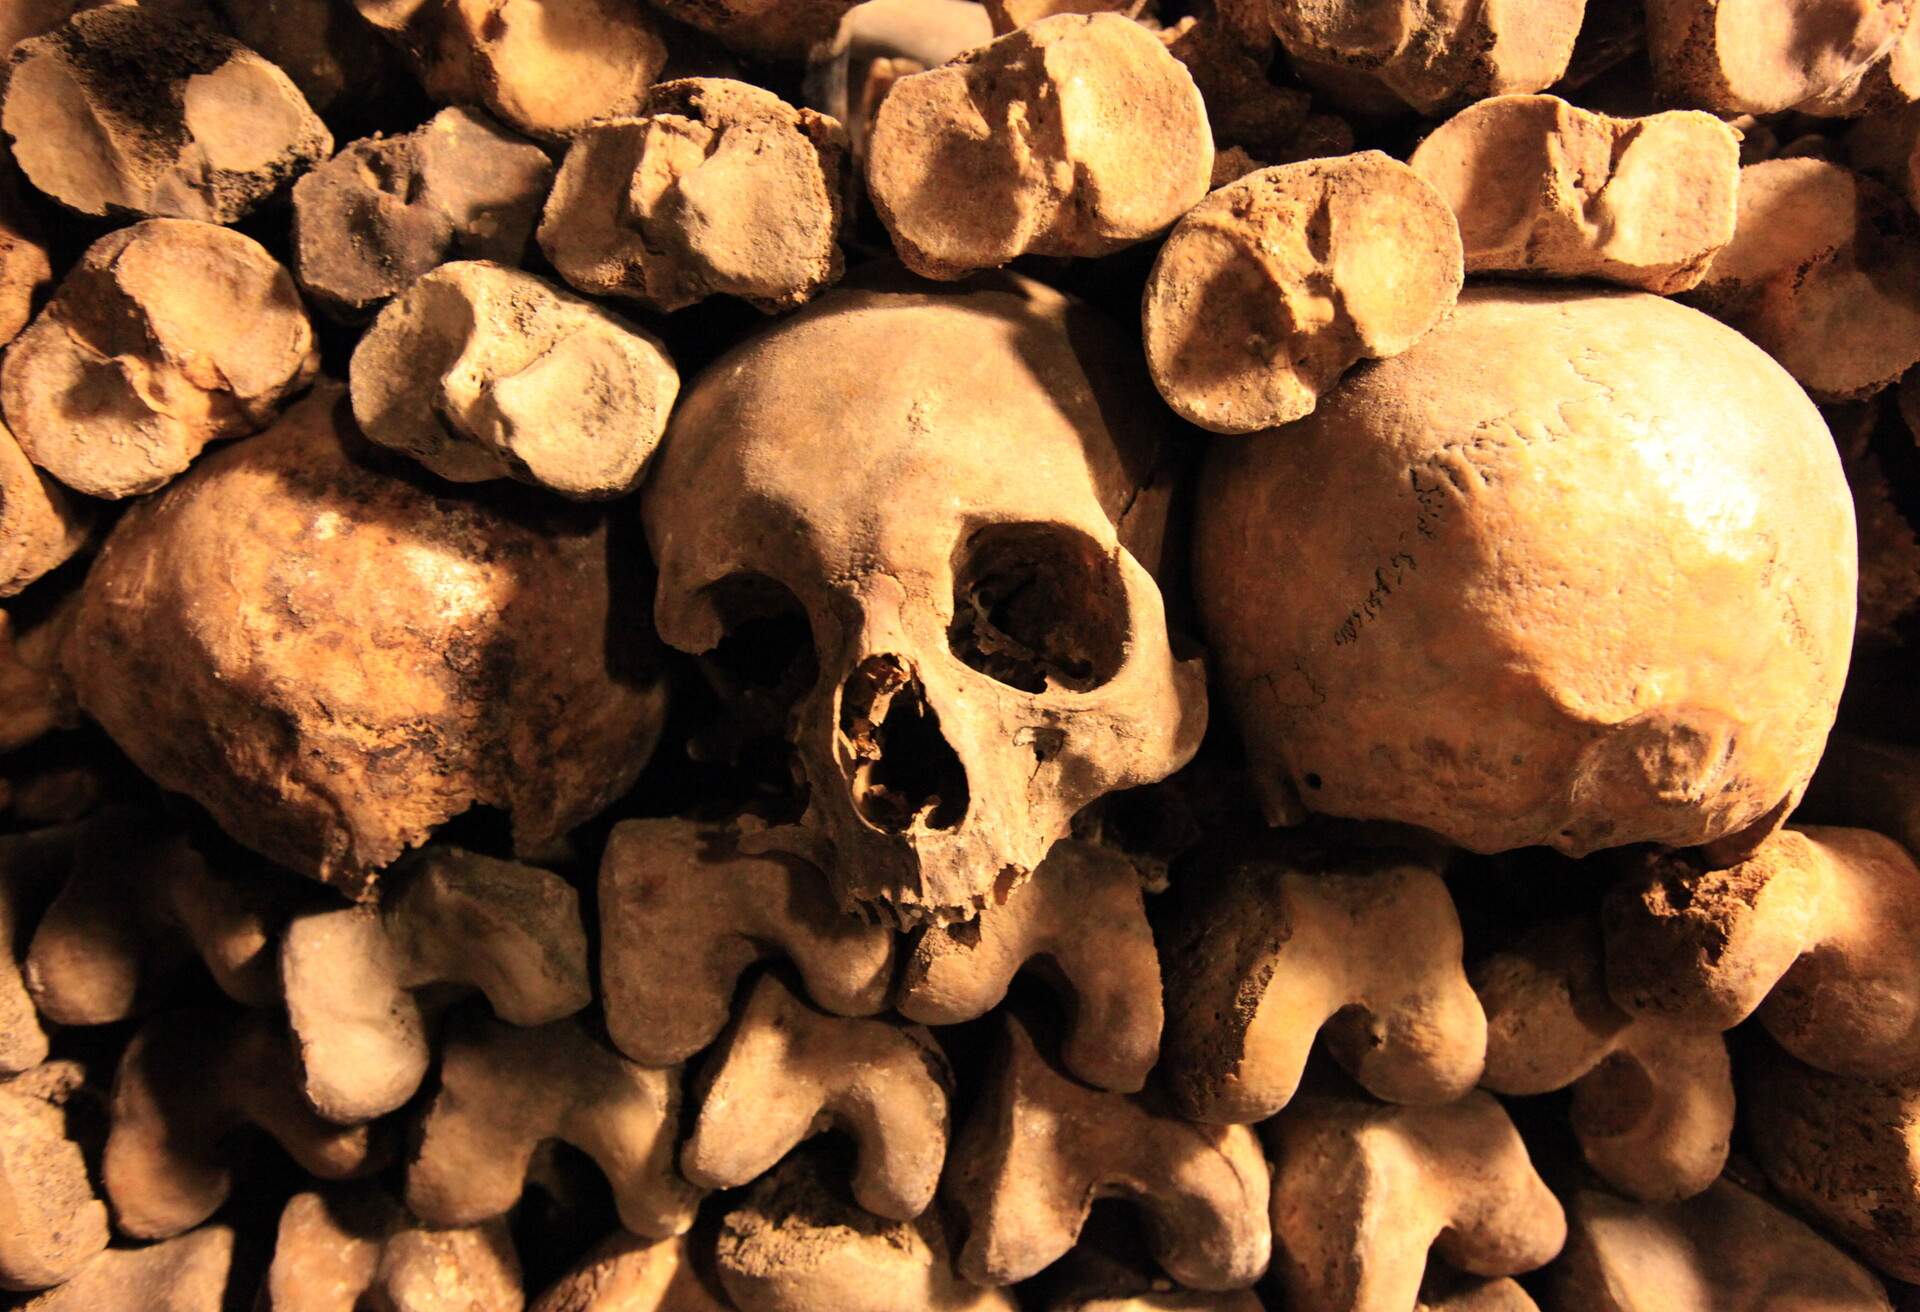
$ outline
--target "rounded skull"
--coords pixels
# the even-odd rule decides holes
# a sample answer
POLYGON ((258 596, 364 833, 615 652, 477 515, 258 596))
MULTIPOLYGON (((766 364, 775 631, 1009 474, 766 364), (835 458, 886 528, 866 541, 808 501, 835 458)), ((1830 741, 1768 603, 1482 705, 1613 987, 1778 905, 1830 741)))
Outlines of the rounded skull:
POLYGON ((1722 860, 1759 841, 1797 802, 1822 751, 1849 663, 1856 585, 1855 528, 1849 491, 1822 417, 1790 377, 1750 341, 1698 312, 1651 295, 1491 285, 1464 293, 1453 315, 1405 354, 1352 373, 1307 419, 1245 441, 1214 447, 1197 502, 1195 586, 1204 626, 1272 816, 1299 809, 1422 825, 1475 852, 1547 844, 1574 855, 1624 844, 1711 845, 1722 860))
POLYGON ((508 812, 519 851, 542 852, 627 790, 649 758, 665 717, 666 689, 645 615, 632 616, 617 523, 603 512, 496 492, 464 494, 391 470, 354 430, 342 388, 325 381, 267 432, 221 449, 120 519, 85 581, 63 656, 80 704, 152 780, 197 799, 232 836, 275 861, 361 897, 373 893, 379 871, 441 824, 480 803, 508 812))
POLYGON ((1191 758, 1206 724, 1201 664, 1175 656, 1155 577, 1173 480, 1156 404, 1129 349, 1083 307, 1029 282, 1004 276, 954 290, 921 285, 838 291, 731 352, 707 370, 678 408, 643 500, 643 516, 661 577, 655 612, 662 638, 679 649, 721 657, 728 638, 760 668, 754 678, 791 696, 785 727, 808 785, 802 824, 768 836, 826 867, 844 901, 901 924, 969 918, 1035 868, 1081 807, 1111 791, 1162 779, 1191 758), (776 659, 767 641, 783 620, 804 639, 776 659))

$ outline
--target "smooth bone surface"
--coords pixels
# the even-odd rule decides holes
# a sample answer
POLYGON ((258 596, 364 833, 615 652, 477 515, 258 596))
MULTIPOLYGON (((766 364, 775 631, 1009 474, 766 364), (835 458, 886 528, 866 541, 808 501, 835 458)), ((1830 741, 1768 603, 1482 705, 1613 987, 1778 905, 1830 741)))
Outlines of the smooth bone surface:
POLYGON ((459 261, 429 272, 383 310, 353 353, 351 381, 354 415, 370 440, 408 455, 445 479, 465 483, 510 477, 574 499, 593 500, 623 496, 637 487, 679 390, 679 377, 663 344, 649 332, 539 278, 489 261, 459 261))
POLYGON ((1574 920, 1539 926, 1512 949, 1478 964, 1472 974, 1488 1023, 1487 1065, 1481 1084, 1499 1095, 1528 1096, 1572 1086, 1572 1125, 1586 1160, 1610 1184, 1636 1198, 1661 1203, 1695 1195, 1711 1185, 1725 1166, 1735 1109, 1732 1073, 1720 1026, 1628 1015, 1607 996, 1597 924, 1574 920))
POLYGON ((1395 1102, 1448 1102, 1473 1088, 1481 1073, 1487 1040, 1486 1019, 1463 970, 1459 921, 1437 860, 1420 852, 1305 841, 1199 861, 1161 938, 1169 1008, 1165 1052, 1168 1086, 1182 1112, 1199 1120, 1247 1123, 1268 1119, 1293 1097, 1316 1039, 1324 1029, 1330 1053, 1375 1096, 1395 1102))
POLYGON ((152 219, 110 233, 93 244, 61 284, 52 301, 8 350, 0 374, 0 403, 15 437, 32 462, 78 492, 111 500, 153 491, 184 471, 211 441, 255 432, 267 425, 318 373, 318 356, 312 327, 290 274, 257 241, 223 227, 180 219, 152 219))
POLYGON ((1818 402, 1833 403, 1867 398, 1894 384, 1920 357, 1920 227, 1907 204, 1868 178, 1837 164, 1814 158, 1785 157, 1760 161, 1742 168, 1734 238, 1712 262, 1692 298, 1773 355, 1818 402))
POLYGON ((1606 904, 1608 985, 1617 1001, 1640 1014, 1726 1030, 1753 1015, 1795 1057, 1820 1069, 1864 1079, 1920 1073, 1920 868, 1901 845, 1869 830, 1816 826, 1779 832, 1746 861, 1724 870, 1702 870, 1683 856, 1651 856, 1609 892, 1606 904))
POLYGON ((1729 126, 1705 112, 1671 111, 1642 118, 1617 118, 1578 108, 1555 96, 1525 95, 1483 100, 1449 119, 1424 140, 1408 161, 1413 170, 1439 191, 1458 219, 1467 272, 1515 271, 1560 278, 1594 278, 1664 294, 1685 290, 1699 283, 1714 255, 1734 237, 1739 181, 1739 138, 1729 126))
POLYGON ((793 859, 739 851, 739 834, 725 826, 664 819, 623 821, 610 834, 601 869, 601 981, 609 1031, 620 1050, 645 1065, 666 1066, 683 1061, 711 1043, 726 1025, 739 976, 757 960, 778 955, 792 960, 813 1003, 839 1015, 871 1015, 885 1008, 892 982, 895 938, 889 930, 841 915, 822 874, 793 859))
POLYGON ((351 322, 363 319, 435 267, 454 259, 482 259, 517 265, 526 252, 554 175, 554 165, 538 146, 506 130, 478 111, 462 107, 443 110, 415 131, 392 137, 375 136, 352 142, 335 157, 304 175, 293 188, 293 268, 302 288, 333 316, 351 322))
POLYGON ((301 1097, 299 1072, 286 1037, 269 1013, 187 1010, 168 1013, 148 1022, 127 1047, 116 1076, 102 1176, 117 1231, 136 1238, 165 1238, 183 1233, 207 1219, 227 1200, 234 1167, 248 1160, 235 1141, 235 1132, 250 1124, 268 1132, 304 1170, 325 1180, 364 1176, 384 1164, 384 1143, 369 1126, 342 1128, 321 1120, 301 1097))
POLYGON ((427 1028, 450 993, 469 987, 483 992, 495 1014, 514 1025, 540 1025, 571 1015, 592 1002, 587 941, 575 890, 549 871, 437 846, 403 875, 384 884, 381 904, 315 912, 293 919, 281 940, 280 965, 291 1029, 299 1049, 307 1098, 321 1115, 340 1124, 367 1121, 398 1108, 416 1093, 431 1061, 427 1028))
POLYGON ((535 1149, 549 1139, 571 1144, 595 1160, 611 1185, 622 1224, 634 1233, 658 1238, 683 1233, 691 1226, 700 1192, 676 1175, 673 1161, 680 1113, 680 1069, 650 1069, 623 1059, 577 1017, 538 1027, 516 1027, 471 1010, 457 1019, 444 1044, 438 1088, 420 1126, 419 1147, 407 1171, 406 1198, 413 1213, 434 1227, 473 1225, 508 1212, 520 1198, 535 1149))
POLYGON ((1841 92, 1849 82, 1891 49, 1903 34, 1912 6, 1909 0, 1765 0, 1761 3, 1726 3, 1722 0, 1649 0, 1647 7, 1647 44, 1656 83, 1667 102, 1724 113, 1773 113, 1841 92))
POLYGON ((1091 843, 1067 840, 1057 844, 1028 881, 1014 889, 1001 904, 984 907, 977 921, 927 928, 908 957, 897 1006, 902 1016, 931 1025, 955 1025, 985 1015, 1003 1002, 1014 976, 1030 969, 1061 989, 1069 1014, 1061 1057, 1066 1070, 1090 1084, 1122 1092, 1139 1092, 1158 1057, 1163 1017, 1160 965, 1146 914, 1139 871, 1123 857, 1091 843))
POLYGON ((1202 99, 1187 71, 1147 29, 1115 14, 1059 15, 1011 33, 953 63, 899 80, 882 103, 871 134, 868 176, 872 197, 903 261, 921 275, 945 280, 1005 264, 1023 253, 1092 257, 1113 252, 1162 232, 1206 194, 1214 150, 1202 99))
POLYGON ((1397 355, 1423 336, 1453 304, 1463 280, 1460 232, 1440 193, 1401 163, 1377 151, 1260 169, 1219 189, 1181 219, 1159 254, 1145 294, 1143 317, 1149 368, 1164 399, 1184 419, 1219 433, 1243 433, 1273 427, 1309 414, 1320 396, 1357 360, 1397 355))
POLYGON ((1535 1172, 1522 1139, 1498 1102, 1477 1090, 1453 1104, 1425 1107, 1382 1106, 1354 1097, 1311 1095, 1298 1099, 1264 1128, 1277 1165, 1272 1203, 1276 1270, 1292 1312, 1397 1312, 1415 1303, 1431 1251, 1456 1269, 1487 1275, 1517 1274, 1542 1266, 1559 1252, 1567 1232, 1562 1206, 1535 1172))
POLYGON ((543 138, 564 139, 596 119, 631 112, 664 65, 667 53, 658 21, 647 7, 624 0, 349 0, 367 21, 393 35, 410 55, 428 92, 444 104, 479 104, 518 131, 543 138))
POLYGON ((1027 1022, 1010 1010, 1004 1014, 1002 1044, 990 1082, 955 1142, 945 1193, 966 1219, 967 1234, 958 1269, 976 1285, 1003 1285, 1027 1279, 1072 1249, 1096 1199, 1119 1198, 1134 1202, 1148 1218, 1152 1257, 1176 1280, 1196 1290, 1223 1291, 1249 1286, 1265 1272, 1269 1260, 1268 1167, 1254 1134, 1242 1125, 1211 1126, 1188 1123, 1162 1110, 1152 1095, 1129 1095, 1089 1089, 1056 1070, 1040 1050, 1027 1022))
POLYGON ((851 1135, 859 1151, 851 1189, 860 1206, 884 1219, 911 1220, 932 1202, 946 1154, 952 1079, 944 1054, 928 1030, 881 1019, 835 1017, 809 1006, 775 975, 767 973, 753 987, 729 1035, 714 1049, 693 1096, 700 1108, 680 1158, 682 1173, 696 1185, 714 1189, 742 1186, 764 1173, 806 1137, 837 1128, 851 1135))
POLYGON ((1832 725, 1854 635, 1857 562, 1852 501, 1830 431, 1804 391, 1755 344, 1697 311, 1645 293, 1487 283, 1467 288, 1450 316, 1406 352, 1352 373, 1303 421, 1210 449, 1195 509, 1195 591, 1219 687, 1236 718, 1269 819, 1314 812, 1419 825, 1479 853, 1543 844, 1575 856, 1622 844, 1713 845, 1715 861, 1735 861, 1779 825, 1803 792, 1832 725), (1780 553, 1727 556, 1720 531, 1698 506, 1752 505, 1751 527, 1780 553), (1622 542, 1657 540, 1659 553, 1622 551, 1622 542), (1488 678, 1481 653, 1498 649, 1500 675, 1488 678))
POLYGON ((377 1185, 299 1193, 288 1201, 280 1216, 272 1260, 260 1301, 260 1312, 355 1312, 364 1307, 391 1307, 397 1312, 520 1312, 524 1305, 521 1270, 506 1223, 497 1218, 469 1227, 433 1229, 421 1225, 377 1185))
POLYGON ((1558 1308, 1568 1312, 1719 1312, 1750 1308, 1818 1308, 1826 1312, 1889 1312, 1886 1291, 1873 1275, 1798 1219, 1730 1180, 1722 1179, 1696 1198, 1664 1205, 1635 1204, 1598 1190, 1578 1189, 1568 1201, 1568 1247, 1549 1275, 1558 1308))
POLYGON ((575 136, 549 196, 539 230, 540 246, 567 282, 585 293, 629 298, 656 312, 676 311, 714 295, 738 296, 769 313, 796 307, 839 278, 844 264, 838 244, 848 138, 838 121, 809 109, 796 109, 758 86, 726 79, 694 78, 657 84, 633 117, 597 121, 575 136))
POLYGON ((225 35, 135 6, 114 4, 82 11, 57 29, 19 44, 12 52, 0 118, 23 173, 43 192, 84 215, 157 216, 227 223, 240 218, 289 184, 299 172, 332 152, 332 136, 283 70, 225 35))

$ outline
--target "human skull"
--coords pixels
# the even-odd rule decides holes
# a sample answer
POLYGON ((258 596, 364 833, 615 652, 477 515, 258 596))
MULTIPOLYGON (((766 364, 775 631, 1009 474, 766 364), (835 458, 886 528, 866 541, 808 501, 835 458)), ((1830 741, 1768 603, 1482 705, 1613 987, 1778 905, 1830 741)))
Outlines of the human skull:
POLYGON ((714 652, 730 634, 756 645, 772 630, 754 623, 803 616, 812 647, 765 674, 794 694, 785 727, 809 789, 800 825, 768 834, 766 844, 813 858, 831 874, 843 902, 904 924, 969 918, 1037 867, 1079 809, 1108 792, 1164 778, 1191 758, 1206 724, 1202 666, 1175 656, 1155 576, 1172 482, 1151 400, 1127 351, 1069 300, 1023 280, 1000 278, 952 291, 923 286, 835 292, 709 367, 677 410, 641 508, 661 577, 655 612, 664 639, 690 653, 714 652))
POLYGON ((1855 624, 1856 542, 1850 494, 1823 418, 1790 377, 1752 343, 1701 313, 1648 294, 1489 283, 1466 291, 1449 317, 1407 352, 1350 375, 1303 421, 1211 449, 1196 505, 1194 596, 1269 815, 1280 821, 1301 810, 1418 825, 1476 853, 1547 844, 1575 857, 1627 844, 1708 845, 1713 861, 1737 861, 1793 811, 1820 757, 1845 678, 1855 624))

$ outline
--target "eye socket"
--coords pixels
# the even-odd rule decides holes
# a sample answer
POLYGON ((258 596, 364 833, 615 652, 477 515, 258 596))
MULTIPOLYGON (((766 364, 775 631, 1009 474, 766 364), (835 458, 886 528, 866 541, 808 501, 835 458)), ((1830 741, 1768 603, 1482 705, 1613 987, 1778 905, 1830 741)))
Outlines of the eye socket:
POLYGON ((704 594, 720 618, 725 636, 700 661, 717 692, 759 703, 770 711, 783 711, 810 690, 818 679, 818 663, 809 616, 793 591, 772 578, 756 573, 741 573, 724 578, 706 588, 704 594))
POLYGON ((1065 525, 1045 523, 993 524, 975 531, 961 546, 955 576, 954 616, 948 634, 951 651, 965 664, 1003 684, 1035 695, 1056 689, 1087 693, 1111 680, 1124 662, 1130 625, 1125 588, 1115 561, 1084 533, 1065 525))

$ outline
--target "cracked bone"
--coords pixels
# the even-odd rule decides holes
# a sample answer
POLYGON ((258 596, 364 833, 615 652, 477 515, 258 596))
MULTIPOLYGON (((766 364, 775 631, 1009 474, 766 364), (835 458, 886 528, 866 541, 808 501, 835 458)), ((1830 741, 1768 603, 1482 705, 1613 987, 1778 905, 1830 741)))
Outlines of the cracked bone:
POLYGON ((908 957, 897 1006, 902 1016, 931 1025, 954 1025, 985 1015, 1003 1003, 1015 975, 1029 970, 1059 987, 1069 1012, 1061 1063, 1080 1080, 1120 1092, 1139 1092, 1159 1056, 1162 1025, 1161 970, 1145 908, 1139 871, 1128 859, 1091 843, 1066 839, 1055 846, 1030 879, 1009 893, 1004 902, 986 907, 975 922, 926 928, 908 957))
POLYGON ((1160 936, 1169 1012, 1164 1049, 1167 1085, 1182 1113, 1199 1120, 1247 1123, 1268 1119, 1294 1097, 1317 1036, 1323 1032, 1332 1056, 1376 1097, 1398 1102, 1448 1102, 1470 1091, 1480 1077, 1487 1043, 1487 1023, 1461 964, 1461 928, 1437 858, 1419 851, 1312 838, 1267 840, 1247 851, 1196 855, 1160 936))
POLYGON ((330 314, 350 322, 362 320, 438 266, 454 259, 483 259, 516 266, 528 250, 555 168, 543 150, 468 107, 445 109, 414 131, 391 137, 377 135, 352 142, 336 156, 305 174, 293 188, 293 270, 302 288, 330 314))
POLYGON ((1272 1202, 1276 1270, 1291 1312, 1399 1312, 1415 1303, 1430 1252, 1454 1268, 1488 1276, 1522 1273, 1543 1266, 1561 1250, 1567 1227, 1560 1204, 1535 1171, 1520 1136, 1497 1101, 1477 1090, 1450 1105, 1417 1107, 1384 1106, 1351 1096, 1313 1094, 1300 1097, 1263 1128, 1277 1164, 1272 1202))
POLYGON ((383 884, 380 903, 313 912, 293 918, 281 939, 279 960, 290 1024, 300 1055, 306 1098, 323 1117, 340 1124, 370 1120, 401 1107, 418 1090, 431 1062, 428 1028, 459 991, 479 989, 500 1019, 522 1026, 542 1025, 578 1012, 592 1002, 587 942, 576 892, 560 877, 536 868, 444 847, 430 847, 417 862, 383 884))
POLYGON ((371 1126, 341 1128, 321 1120, 305 1103, 291 1046, 269 1013, 196 1010, 170 1012, 147 1022, 127 1047, 116 1075, 111 1108, 111 1128, 103 1156, 102 1181, 119 1233, 144 1240, 178 1235, 204 1222, 228 1199, 234 1167, 249 1160, 234 1134, 247 1125, 266 1130, 307 1173, 331 1180, 356 1178, 381 1168, 387 1151, 383 1136, 371 1126))
POLYGON ((0 122, 13 141, 13 157, 36 188, 85 215, 120 217, 146 215, 226 223, 239 219, 286 187, 299 172, 332 152, 332 136, 283 70, 227 36, 141 7, 114 4, 80 11, 62 26, 13 48, 0 122))
POLYGON ((282 866, 366 898, 386 865, 477 802, 509 812, 520 852, 550 844, 620 795, 645 763, 664 716, 665 693, 644 619, 628 617, 609 573, 609 521, 603 513, 449 497, 381 468, 352 429, 341 388, 325 384, 263 434, 211 455, 171 489, 124 514, 89 573, 63 657, 81 705, 150 778, 201 803, 231 836, 282 866))
POLYGON ((1247 433, 1284 424, 1305 415, 1348 368, 1362 359, 1390 357, 1410 347, 1452 307, 1463 279, 1460 233, 1442 195, 1405 165, 1375 151, 1260 169, 1222 187, 1182 217, 1158 255, 1143 300, 1143 324, 1148 365, 1162 397, 1182 418, 1218 433, 1247 433))
POLYGON ((868 179, 872 200, 906 266, 928 278, 957 279, 972 271, 1000 267, 1023 253, 1088 257, 1107 255, 1163 232, 1206 194, 1214 153, 1204 105, 1189 73, 1148 29, 1116 14, 1060 15, 1015 31, 945 66, 899 79, 881 104, 869 139, 868 179))
POLYGON ((409 456, 443 478, 460 483, 512 478, 578 500, 618 498, 636 489, 665 428, 679 385, 679 376, 660 339, 597 305, 527 273, 486 261, 457 261, 423 275, 383 309, 354 350, 350 374, 354 416, 368 439, 409 456))
POLYGON ((1554 96, 1524 95, 1482 100, 1440 125, 1415 150, 1408 165, 1442 195, 1458 219, 1467 272, 1516 271, 1558 278, 1593 278, 1663 294, 1690 289, 1704 277, 1711 259, 1734 237, 1739 174, 1739 140, 1732 128, 1707 113, 1676 110, 1640 118, 1616 118, 1578 108, 1554 96))
POLYGON ((921 1312, 1015 1312, 1019 1305, 1009 1292, 975 1287, 955 1271, 941 1208, 929 1208, 912 1222, 884 1221, 856 1205, 835 1178, 833 1165, 818 1148, 804 1148, 762 1178, 722 1220, 717 1246, 718 1276, 731 1304, 744 1312, 894 1312, 905 1307, 921 1312))
POLYGON ((1724 1031, 1754 1015, 1777 1043, 1802 1062, 1838 1074, 1868 1079, 1920 1074, 1920 867, 1898 842, 1868 830, 1814 826, 1775 833, 1745 862, 1724 870, 1703 870, 1682 855, 1642 857, 1633 872, 1610 888, 1604 906, 1608 986, 1618 1003, 1643 1016, 1724 1031))
POLYGON ((1224 180, 1222 172, 1234 157, 1257 157, 1260 162, 1227 175, 1235 178, 1264 164, 1291 162, 1315 153, 1344 154, 1352 148, 1349 140, 1346 150, 1298 153, 1310 135, 1309 124, 1327 117, 1310 115, 1311 96, 1301 88, 1280 86, 1269 77, 1274 43, 1263 15, 1257 35, 1241 32, 1233 20, 1215 5, 1212 11, 1192 14, 1158 33, 1168 49, 1189 70, 1202 97, 1217 150, 1212 180, 1216 188, 1224 180))
POLYGON ((111 500, 154 491, 188 468, 210 442, 255 432, 270 424, 292 397, 314 380, 319 363, 313 330, 291 276, 257 241, 226 228, 182 219, 150 219, 110 233, 91 245, 42 311, 7 351, 0 373, 0 404, 15 438, 32 462, 75 491, 111 500))
POLYGON ((475 1226, 439 1229, 423 1226, 378 1185, 363 1185, 299 1193, 288 1200, 280 1215, 271 1262, 259 1302, 260 1312, 355 1312, 362 1307, 391 1307, 397 1312, 520 1312, 524 1305, 520 1266, 505 1219, 495 1218, 475 1226))
POLYGON ((72 1061, 54 1061, 0 1083, 0 1290, 34 1290, 62 1284, 83 1271, 106 1247, 110 1236, 107 1207, 95 1195, 69 1106, 78 1097, 84 1097, 85 1069, 72 1061))
POLYGON ((1731 1312, 1736 1309, 1816 1307, 1825 1312, 1892 1312, 1885 1290, 1874 1276, 1803 1222, 1725 1177, 1693 1199, 1661 1205, 1635 1204, 1595 1189, 1577 1189, 1567 1201, 1569 1232, 1566 1250, 1548 1273, 1556 1308, 1568 1312, 1731 1312))
POLYGON ((621 821, 609 834, 600 873, 601 985, 609 1032, 619 1049, 643 1065, 670 1066, 710 1045, 727 1023, 739 977, 753 962, 776 955, 791 959, 813 1003, 832 1014, 863 1017, 885 1009, 892 984, 895 943, 891 931, 840 914, 821 873, 790 857, 742 850, 743 834, 728 826, 673 819, 621 821))
POLYGON ((1488 1023, 1487 1063, 1481 1086, 1501 1095, 1528 1096, 1572 1086, 1572 1128, 1588 1164, 1615 1189, 1649 1202, 1669 1202, 1701 1193, 1719 1176, 1726 1162, 1735 1109, 1732 1071, 1720 1025, 1626 1013, 1607 996, 1598 925, 1578 919, 1538 925, 1512 948, 1477 964, 1472 974, 1488 1023))
POLYGON ((1847 89, 1901 40, 1913 8, 1912 0, 1761 0, 1757 3, 1727 3, 1723 0, 1649 0, 1647 7, 1647 44, 1656 84, 1665 103, 1695 107, 1719 113, 1773 113, 1846 93, 1847 89))
POLYGON ((1269 820, 1313 812, 1418 825, 1483 854, 1542 843, 1574 856, 1636 842, 1709 847, 1714 863, 1736 862, 1782 822, 1803 793, 1834 720, 1853 641, 1857 562, 1852 500, 1829 429, 1802 389, 1755 344, 1699 312, 1647 293, 1491 283, 1466 289, 1452 315, 1407 352, 1352 374, 1307 418, 1281 431, 1210 447, 1195 512, 1194 589, 1218 684, 1236 717, 1269 820), (1626 542, 1660 543, 1659 551, 1622 551, 1626 542))
POLYGON ((847 137, 839 122, 809 109, 798 109, 751 84, 718 78, 691 78, 657 84, 631 117, 599 120, 574 137, 548 199, 539 230, 540 246, 568 284, 586 293, 627 298, 659 313, 679 310, 717 294, 741 297, 767 313, 795 308, 838 279, 844 266, 839 244, 847 137))
POLYGON ((851 1189, 860 1206, 880 1217, 908 1222, 932 1202, 946 1155, 952 1078, 943 1052, 927 1029, 887 1020, 830 1016, 809 1006, 771 972, 753 985, 731 1030, 710 1055, 689 1100, 700 1108, 680 1157, 681 1172, 697 1186, 715 1189, 743 1186, 767 1171, 804 1139, 829 1130, 841 1129, 853 1138, 859 1151, 851 1189))
POLYGON ((1164 1110, 1155 1094, 1129 1095, 1089 1089, 1059 1072, 1041 1052, 1027 1022, 1011 1009, 1002 1013, 1002 1041, 989 1082, 954 1144, 945 1194, 965 1219, 967 1238, 957 1266, 976 1285, 1003 1285, 1027 1279, 1072 1249, 1096 1200, 1115 1197, 1133 1202, 1148 1218, 1149 1249, 1172 1278, 1196 1290, 1225 1291, 1249 1286, 1266 1271, 1270 1253, 1267 1162, 1252 1131, 1240 1125, 1211 1126, 1188 1123, 1164 1110))
POLYGON ((657 1238, 683 1233, 691 1226, 700 1194, 676 1174, 673 1162, 680 1109, 680 1068, 649 1069, 628 1061, 603 1042, 580 1016, 537 1027, 516 1027, 470 1009, 451 1022, 441 1057, 440 1082, 418 1130, 419 1147, 407 1171, 406 1200, 413 1213, 430 1226, 471 1226, 508 1212, 520 1198, 535 1149, 553 1139, 585 1151, 608 1179, 622 1224, 634 1233, 657 1238))
POLYGON ((1479 5, 1437 5, 1404 1, 1358 5, 1285 3, 1274 0, 1268 6, 1273 29, 1304 81, 1336 102, 1378 117, 1403 104, 1431 117, 1486 97, 1543 90, 1565 75, 1583 19, 1586 0, 1501 0, 1479 5))

